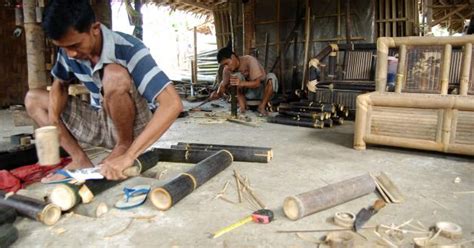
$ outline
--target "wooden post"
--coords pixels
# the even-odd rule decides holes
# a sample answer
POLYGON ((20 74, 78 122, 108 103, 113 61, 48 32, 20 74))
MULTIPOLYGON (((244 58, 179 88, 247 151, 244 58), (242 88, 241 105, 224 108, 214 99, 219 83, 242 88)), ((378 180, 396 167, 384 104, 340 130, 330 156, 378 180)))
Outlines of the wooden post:
POLYGON ((27 58, 28 72, 28 83, 29 89, 46 89, 47 85, 50 84, 50 80, 46 73, 45 56, 44 52, 45 50, 45 39, 43 30, 40 26, 36 21, 36 0, 23 0, 24 22, 24 26, 25 30, 27 58))
POLYGON ((352 25, 351 21, 350 4, 350 0, 346 0, 346 42, 348 45, 351 44, 351 35, 352 25))
POLYGON ((154 206, 163 211, 167 210, 206 182, 225 169, 232 163, 233 159, 232 155, 227 150, 222 150, 217 152, 212 156, 200 162, 195 166, 163 186, 152 190, 149 196, 154 206))
POLYGON ((0 190, 0 206, 14 208, 18 214, 43 223, 47 225, 54 225, 60 219, 61 215, 61 211, 58 206, 50 203, 43 202, 39 200, 24 196, 20 195, 13 195, 6 198, 6 192, 0 190))
POLYGON ((306 216, 357 198, 375 191, 375 182, 369 174, 364 175, 346 180, 333 184, 311 191, 294 196, 287 197, 284 201, 283 208, 285 215, 292 220, 297 220, 306 216))
POLYGON ((311 37, 311 28, 312 30, 311 23, 312 18, 311 15, 311 0, 306 0, 306 5, 305 26, 305 40, 304 55, 303 68, 303 72, 301 86, 301 90, 304 90, 306 79, 307 81, 307 70, 308 66, 307 66, 309 58, 310 41, 311 37))
POLYGON ((255 35, 255 25, 254 27, 255 19, 255 0, 249 0, 248 2, 243 4, 243 25, 244 55, 248 55, 250 54, 250 50, 253 44, 255 35))
MULTIPOLYGON (((198 62, 197 53, 197 30, 195 26, 193 29, 193 58, 191 63, 192 69, 191 74, 192 72, 191 88, 193 88, 195 84, 196 85, 198 81, 197 68, 197 60, 198 62)), ((190 95, 194 95, 194 91, 192 89, 192 94, 190 95)))
POLYGON ((264 70, 267 71, 268 62, 268 58, 269 44, 268 45, 269 41, 269 34, 267 33, 265 33, 265 49, 264 66, 264 70))

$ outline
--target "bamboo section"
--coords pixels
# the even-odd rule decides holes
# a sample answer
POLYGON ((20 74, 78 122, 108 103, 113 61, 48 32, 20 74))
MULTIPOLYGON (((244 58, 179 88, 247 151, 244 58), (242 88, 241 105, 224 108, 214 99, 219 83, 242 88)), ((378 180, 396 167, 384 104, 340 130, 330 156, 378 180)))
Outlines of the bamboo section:
POLYGON ((29 89, 46 89, 49 82, 46 71, 45 54, 44 55, 45 47, 45 40, 44 33, 42 29, 38 23, 36 23, 36 0, 23 0, 24 19, 24 23, 26 42, 27 54, 28 76, 28 83, 29 89))
MULTIPOLYGON (((95 196, 122 182, 123 181, 112 181, 103 179, 101 180, 89 180, 81 185, 67 184, 67 183, 56 186, 52 191, 50 196, 51 202, 55 204, 61 208, 61 210, 66 211, 71 209, 81 203, 88 203, 92 201, 95 196)), ((139 174, 153 167, 157 164, 159 157, 158 151, 150 150, 139 156, 137 160, 139 165, 140 171, 136 174, 139 174)))
POLYGON ((212 144, 198 143, 184 142, 180 142, 176 144, 179 147, 193 148, 206 149, 216 149, 227 150, 231 152, 231 154, 234 149, 239 149, 257 151, 272 151, 272 148, 268 147, 247 146, 230 145, 218 144, 212 144))
POLYGON ((176 159, 166 156, 166 153, 170 153, 170 151, 163 150, 159 152, 165 153, 165 156, 166 157, 160 156, 160 161, 181 162, 178 160, 182 160, 181 153, 184 153, 185 158, 185 162, 197 163, 208 157, 212 155, 216 152, 220 150, 224 149, 230 152, 234 156, 234 161, 247 162, 268 163, 272 159, 273 155, 272 150, 259 150, 248 148, 233 148, 203 147, 193 147, 187 146, 173 145, 170 150, 174 153, 176 153, 171 156, 175 156, 179 154, 180 157, 176 159))
POLYGON ((58 222, 61 216, 61 211, 59 207, 53 204, 44 202, 39 200, 24 196, 20 195, 13 195, 7 197, 5 191, 0 191, 0 207, 10 207, 15 209, 18 214, 29 218, 43 223, 47 225, 53 225, 58 222))
POLYGON ((269 117, 267 122, 274 123, 288 125, 303 127, 318 128, 324 128, 324 121, 316 120, 305 119, 287 118, 283 116, 277 116, 273 117, 269 117))
POLYGON ((314 190, 297 195, 288 197, 284 200, 283 207, 284 212, 287 217, 292 220, 297 220, 309 215, 337 205, 344 203, 375 191, 376 186, 374 181, 369 174, 364 174, 366 175, 359 176, 336 183, 314 190))
POLYGON ((228 167, 233 162, 233 158, 231 153, 225 150, 220 150, 210 157, 198 163, 197 165, 161 187, 156 188, 151 191, 149 196, 154 206, 163 211, 167 210, 191 193, 197 188, 228 167))
POLYGON ((440 77, 441 79, 440 86, 441 84, 441 95, 447 95, 448 93, 449 75, 451 60, 452 47, 449 43, 444 46, 443 59, 442 68, 440 77))
POLYGON ((16 219, 17 216, 16 211, 14 208, 4 206, 0 206, 0 226, 6 223, 13 223, 16 219))
POLYGON ((397 71, 395 87, 395 92, 400 93, 401 93, 403 86, 406 80, 406 74, 405 69, 406 61, 407 49, 406 45, 401 45, 399 51, 399 61, 397 71))
POLYGON ((357 101, 357 107, 354 137, 354 148, 361 150, 366 148, 366 143, 435 151, 468 155, 474 155, 474 101, 474 97, 468 96, 419 94, 393 93, 386 93, 374 92, 358 96, 357 101))
POLYGON ((463 59, 461 72, 460 87, 460 95, 465 96, 467 95, 469 86, 469 80, 470 76, 474 76, 474 75, 470 75, 472 68, 472 43, 466 43, 464 47, 463 55, 463 59))
POLYGON ((311 37, 311 28, 312 30, 311 21, 312 20, 311 13, 311 2, 310 0, 306 0, 306 5, 305 26, 305 38, 304 53, 303 70, 301 86, 301 90, 304 90, 305 84, 306 86, 307 76, 307 66, 309 59, 309 51, 310 47, 309 45, 311 37))

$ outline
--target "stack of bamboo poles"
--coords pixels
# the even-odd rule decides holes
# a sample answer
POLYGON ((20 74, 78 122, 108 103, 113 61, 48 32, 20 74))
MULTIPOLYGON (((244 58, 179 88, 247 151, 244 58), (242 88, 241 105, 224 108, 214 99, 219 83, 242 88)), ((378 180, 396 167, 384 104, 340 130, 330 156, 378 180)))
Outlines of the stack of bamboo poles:
POLYGON ((349 110, 346 106, 338 104, 316 102, 303 100, 299 102, 294 102, 287 104, 281 104, 278 108, 278 115, 274 117, 269 117, 269 122, 288 125, 316 128, 332 127, 334 125, 339 125, 343 124, 345 118, 349 117, 349 110))

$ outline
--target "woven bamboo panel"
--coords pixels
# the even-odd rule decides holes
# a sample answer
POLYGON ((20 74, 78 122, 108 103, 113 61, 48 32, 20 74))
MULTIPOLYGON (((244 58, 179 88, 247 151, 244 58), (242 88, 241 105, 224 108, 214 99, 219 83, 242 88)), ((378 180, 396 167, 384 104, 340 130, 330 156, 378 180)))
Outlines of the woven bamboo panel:
POLYGON ((407 138, 436 141, 438 118, 439 110, 430 109, 403 108, 374 106, 373 105, 371 115, 370 134, 373 134, 386 136, 407 138))
POLYGON ((440 75, 441 69, 440 69, 443 47, 441 46, 419 46, 408 49, 407 54, 408 69, 406 82, 404 86, 403 92, 415 92, 436 93, 440 93, 441 89, 440 80, 440 75))
POLYGON ((460 111, 459 111, 457 115, 457 119, 456 132, 454 143, 458 144, 473 145, 474 145, 474 112, 460 111))
POLYGON ((346 65, 344 79, 347 80, 370 80, 372 71, 372 67, 374 54, 374 51, 370 50, 365 51, 346 51, 346 65))
POLYGON ((12 35, 15 29, 15 23, 14 8, 5 6, 0 9, 0 33, 1 40, 0 45, 0 89, 0 107, 16 104, 22 104, 26 93, 28 89, 27 80, 27 72, 26 55, 25 38, 24 34, 17 38, 12 35))

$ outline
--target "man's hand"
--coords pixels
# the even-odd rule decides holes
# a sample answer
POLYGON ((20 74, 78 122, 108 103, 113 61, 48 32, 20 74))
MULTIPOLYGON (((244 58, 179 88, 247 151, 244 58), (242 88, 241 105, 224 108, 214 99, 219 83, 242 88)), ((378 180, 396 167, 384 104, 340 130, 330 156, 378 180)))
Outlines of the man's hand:
POLYGON ((244 86, 242 84, 242 82, 239 77, 235 77, 231 76, 230 79, 230 85, 233 86, 240 87, 244 86))
POLYGON ((126 154, 124 154, 117 157, 104 161, 101 165, 101 174, 105 176, 108 180, 120 180, 128 178, 123 173, 124 170, 132 166, 134 162, 134 158, 131 157, 126 154))
POLYGON ((215 91, 214 91, 210 94, 208 99, 211 100, 216 100, 220 98, 221 96, 218 91, 219 90, 215 91))

